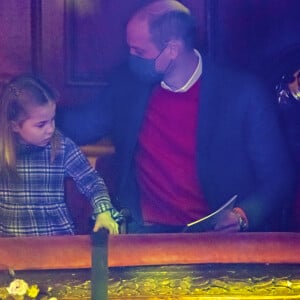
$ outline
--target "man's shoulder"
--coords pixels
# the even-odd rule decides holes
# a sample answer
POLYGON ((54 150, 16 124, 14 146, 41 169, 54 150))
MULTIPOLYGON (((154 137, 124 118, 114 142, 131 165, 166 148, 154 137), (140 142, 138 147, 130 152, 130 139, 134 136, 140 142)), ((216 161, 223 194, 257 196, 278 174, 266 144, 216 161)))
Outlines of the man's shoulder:
POLYGON ((236 93, 244 91, 248 91, 255 92, 253 91, 266 92, 267 90, 267 86, 265 82, 254 72, 249 71, 251 70, 246 70, 241 67, 231 65, 222 63, 209 62, 204 65, 203 70, 203 78, 204 82, 206 82, 208 86, 214 86, 218 89, 223 91, 232 91, 232 93, 236 93))
POLYGON ((223 80, 245 80, 250 78, 254 78, 258 79, 256 75, 252 72, 241 67, 226 63, 217 62, 209 61, 209 60, 203 63, 203 74, 209 76, 218 76, 223 77, 223 80))

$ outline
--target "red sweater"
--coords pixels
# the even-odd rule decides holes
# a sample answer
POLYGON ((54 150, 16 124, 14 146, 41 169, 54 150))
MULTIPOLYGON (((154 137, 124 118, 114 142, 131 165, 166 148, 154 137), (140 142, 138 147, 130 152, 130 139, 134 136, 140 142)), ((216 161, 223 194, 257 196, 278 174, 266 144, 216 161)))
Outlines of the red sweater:
POLYGON ((154 90, 150 100, 145 118, 141 130, 139 138, 138 149, 136 154, 137 176, 141 190, 141 204, 143 216, 145 222, 173 225, 184 225, 208 214, 208 207, 203 197, 197 176, 196 163, 196 133, 198 120, 199 96, 200 84, 198 80, 186 93, 175 93, 159 87, 154 90))

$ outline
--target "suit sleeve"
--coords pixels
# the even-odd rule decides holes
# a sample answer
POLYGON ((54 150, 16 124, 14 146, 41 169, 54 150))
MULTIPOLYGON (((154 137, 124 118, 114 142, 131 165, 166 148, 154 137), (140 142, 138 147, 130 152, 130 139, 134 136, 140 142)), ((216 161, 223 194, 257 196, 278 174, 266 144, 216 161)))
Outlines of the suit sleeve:
MULTIPOLYGON (((270 96, 260 83, 251 82, 251 90, 245 91, 244 97, 248 100, 247 115, 245 122, 247 148, 249 152, 248 155, 254 168, 253 170, 257 179, 257 184, 253 189, 253 193, 241 200, 239 205, 247 214, 249 221, 250 229, 255 230, 259 228, 261 224, 268 222, 269 219, 281 217, 275 212, 281 212, 288 209, 289 203, 294 186, 294 171, 288 151, 286 142, 283 136, 274 104, 270 96)), ((276 221, 281 222, 280 218, 276 221)))

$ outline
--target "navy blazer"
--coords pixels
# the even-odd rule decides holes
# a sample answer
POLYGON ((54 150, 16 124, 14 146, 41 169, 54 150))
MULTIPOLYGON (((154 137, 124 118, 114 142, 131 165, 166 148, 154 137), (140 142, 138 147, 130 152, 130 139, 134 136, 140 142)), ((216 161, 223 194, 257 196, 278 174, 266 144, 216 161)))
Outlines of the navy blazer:
MULTIPOLYGON (((280 212, 289 201, 294 182, 292 166, 280 128, 274 104, 262 83, 252 76, 218 67, 211 67, 204 65, 201 84, 197 146, 197 159, 199 180, 208 203, 212 210, 217 208, 233 195, 238 194, 238 199, 236 205, 242 208, 248 215, 250 230, 269 230, 268 223, 272 218, 277 218, 280 212)), ((140 127, 145 113, 151 87, 141 82, 137 83, 132 76, 119 74, 121 79, 117 79, 116 83, 118 87, 111 89, 110 99, 114 99, 112 109, 114 113, 113 141, 116 146, 119 178, 118 200, 121 207, 129 207, 136 221, 142 222, 138 191, 135 178, 134 159, 134 154, 140 127)))

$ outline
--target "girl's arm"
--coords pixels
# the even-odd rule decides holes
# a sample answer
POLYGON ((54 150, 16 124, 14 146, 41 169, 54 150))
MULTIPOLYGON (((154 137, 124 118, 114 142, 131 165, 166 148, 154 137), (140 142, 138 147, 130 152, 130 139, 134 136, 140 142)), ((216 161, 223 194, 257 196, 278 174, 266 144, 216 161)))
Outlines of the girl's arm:
POLYGON ((103 179, 100 175, 90 164, 86 157, 75 143, 68 138, 64 138, 65 142, 65 176, 70 177, 74 180, 80 192, 89 199, 93 208, 93 217, 95 218, 96 222, 93 230, 96 231, 103 227, 109 230, 109 232, 113 234, 118 232, 118 225, 116 221, 121 219, 120 215, 113 207, 109 196, 108 191, 103 179))

